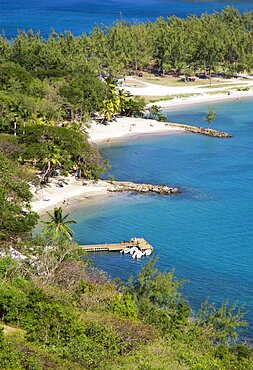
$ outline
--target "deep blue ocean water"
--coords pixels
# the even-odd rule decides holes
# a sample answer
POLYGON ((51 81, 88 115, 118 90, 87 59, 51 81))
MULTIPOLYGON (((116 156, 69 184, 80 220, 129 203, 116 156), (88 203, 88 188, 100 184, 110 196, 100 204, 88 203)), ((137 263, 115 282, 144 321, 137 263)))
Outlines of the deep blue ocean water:
MULTIPOLYGON (((250 311, 247 316, 251 326, 244 333, 253 343, 253 272, 253 108, 252 99, 215 104, 219 113, 213 127, 231 132, 233 139, 218 139, 192 134, 179 134, 160 136, 135 137, 130 140, 115 144, 101 147, 102 154, 109 159, 112 166, 111 173, 119 180, 175 185, 182 189, 182 194, 174 196, 124 195, 110 197, 87 207, 77 209, 70 214, 77 221, 75 238, 80 243, 99 243, 126 240, 134 236, 143 237, 153 245, 159 258, 159 269, 168 269, 175 268, 176 275, 189 281, 185 286, 184 292, 191 306, 196 309, 205 298, 218 304, 228 298, 231 302, 237 301, 246 305, 246 309, 250 311)), ((96 265, 108 272, 113 277, 128 278, 130 274, 136 274, 145 261, 135 261, 129 256, 123 256, 117 253, 92 255, 96 265)), ((196 105, 190 108, 181 108, 177 111, 168 112, 168 117, 172 121, 204 126, 203 117, 207 109, 206 105, 196 105)))
POLYGON ((0 33, 4 33, 9 38, 14 37, 19 29, 39 31, 46 37, 52 28, 59 33, 65 30, 71 30, 76 35, 85 32, 89 32, 93 26, 102 23, 111 24, 116 20, 122 18, 130 22, 153 20, 160 16, 167 16, 176 15, 181 17, 185 17, 190 14, 200 14, 206 11, 211 12, 214 10, 219 10, 228 5, 236 7, 241 11, 249 10, 253 10, 253 5, 252 1, 240 0, 225 1, 217 0, 215 1, 203 0, 190 1, 186 0, 105 0, 19 0, 0 0, 0 33))

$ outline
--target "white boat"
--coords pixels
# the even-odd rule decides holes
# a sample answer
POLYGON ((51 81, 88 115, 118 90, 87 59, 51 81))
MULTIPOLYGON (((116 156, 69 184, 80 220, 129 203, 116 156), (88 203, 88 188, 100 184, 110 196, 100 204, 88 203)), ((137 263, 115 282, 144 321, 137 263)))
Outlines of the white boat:
POLYGON ((140 259, 143 255, 143 253, 139 250, 137 250, 132 256, 133 259, 140 259))
POLYGON ((130 248, 125 248, 119 252, 122 254, 126 254, 130 253, 130 248))
POLYGON ((140 250, 136 247, 131 247, 130 250, 130 254, 132 255, 138 251, 140 250))
POLYGON ((152 254, 152 250, 150 249, 148 249, 143 252, 143 256, 150 256, 152 254))

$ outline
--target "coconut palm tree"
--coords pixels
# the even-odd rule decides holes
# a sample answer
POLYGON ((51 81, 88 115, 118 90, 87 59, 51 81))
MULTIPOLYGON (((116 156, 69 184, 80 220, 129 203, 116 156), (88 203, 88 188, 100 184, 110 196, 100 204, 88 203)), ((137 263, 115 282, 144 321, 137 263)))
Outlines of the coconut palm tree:
POLYGON ((129 92, 122 89, 118 89, 117 94, 119 101, 119 108, 120 114, 125 114, 125 109, 130 98, 130 94, 129 92))
POLYGON ((53 145, 50 145, 48 153, 43 160, 43 164, 46 165, 45 171, 41 179, 41 183, 45 183, 48 177, 52 172, 55 168, 57 166, 61 166, 63 158, 62 155, 61 150, 53 145))
POLYGON ((71 240, 72 240, 73 230, 67 225, 71 224, 75 224, 77 222, 73 220, 67 220, 69 214, 63 216, 62 209, 61 207, 55 207, 54 210, 53 214, 49 212, 46 213, 50 216, 50 221, 44 222, 45 226, 42 231, 43 236, 50 236, 55 240, 57 240, 65 238, 71 240))
POLYGON ((109 98, 110 99, 105 99, 103 102, 102 114, 104 118, 105 121, 111 122, 115 114, 119 113, 120 109, 120 101, 119 97, 115 94, 114 95, 109 98))

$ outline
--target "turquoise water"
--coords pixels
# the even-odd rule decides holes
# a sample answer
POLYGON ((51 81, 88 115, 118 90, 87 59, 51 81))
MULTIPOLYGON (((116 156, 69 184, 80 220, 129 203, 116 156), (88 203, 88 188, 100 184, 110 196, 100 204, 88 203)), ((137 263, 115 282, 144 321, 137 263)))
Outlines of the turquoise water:
POLYGON ((46 37, 52 28, 58 32, 69 30, 76 34, 80 34, 84 32, 89 32, 94 25, 102 23, 109 24, 122 17, 126 20, 131 22, 153 20, 160 16, 167 16, 176 15, 181 17, 185 17, 190 14, 200 14, 206 11, 211 12, 214 10, 219 10, 228 5, 236 7, 242 11, 253 9, 252 1, 241 0, 223 1, 218 0, 214 1, 198 0, 194 1, 182 0, 122 0, 39 0, 0 0, 0 33, 3 33, 10 38, 15 36, 18 29, 39 31, 46 37))
MULTIPOLYGON (((183 194, 170 197, 146 195, 126 195, 111 197, 91 206, 74 211, 71 216, 79 222, 75 227, 76 239, 79 243, 95 243, 125 240, 133 236, 143 236, 155 247, 155 251, 159 257, 159 268, 164 269, 176 268, 176 276, 190 281, 186 285, 184 291, 189 302, 193 308, 198 308, 202 300, 208 297, 211 301, 221 302, 228 298, 231 302, 237 300, 246 305, 246 309, 251 310, 247 316, 251 326, 243 333, 253 341, 253 319, 252 315, 253 301, 252 289, 253 283, 253 224, 252 220, 253 208, 253 107, 252 100, 217 103, 218 116, 213 126, 219 129, 228 131, 234 135, 232 139, 218 139, 192 134, 183 134, 160 136, 135 137, 128 141, 101 148, 102 154, 109 159, 113 167, 112 172, 118 180, 131 180, 140 182, 157 183, 180 186, 183 194)), ((126 279, 131 273, 136 274, 145 261, 135 261, 128 256, 107 253, 94 256, 95 264, 108 272, 111 276, 126 279)), ((207 105, 201 105, 168 113, 169 120, 180 122, 186 122, 190 124, 205 125, 202 119, 207 109, 207 105)))

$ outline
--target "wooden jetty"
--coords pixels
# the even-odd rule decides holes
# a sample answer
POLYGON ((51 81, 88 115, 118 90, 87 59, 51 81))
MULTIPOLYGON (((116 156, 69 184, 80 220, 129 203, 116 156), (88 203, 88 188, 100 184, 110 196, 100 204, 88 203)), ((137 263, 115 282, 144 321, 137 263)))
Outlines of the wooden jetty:
POLYGON ((102 252, 106 251, 111 252, 115 252, 120 251, 126 248, 136 247, 143 252, 147 250, 149 250, 153 251, 153 247, 143 238, 132 238, 128 241, 123 241, 118 243, 110 244, 108 243, 104 244, 84 245, 79 245, 79 247, 87 252, 102 252))

